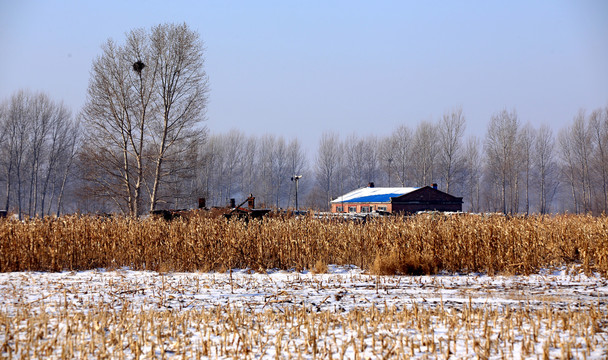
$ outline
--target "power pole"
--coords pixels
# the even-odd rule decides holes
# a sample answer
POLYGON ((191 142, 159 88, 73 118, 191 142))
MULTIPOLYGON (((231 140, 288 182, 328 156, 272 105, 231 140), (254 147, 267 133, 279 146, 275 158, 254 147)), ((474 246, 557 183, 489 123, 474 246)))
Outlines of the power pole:
POLYGON ((291 181, 294 181, 296 190, 295 193, 295 201, 296 211, 298 211, 298 191, 299 179, 301 179, 302 175, 295 175, 291 177, 291 181))

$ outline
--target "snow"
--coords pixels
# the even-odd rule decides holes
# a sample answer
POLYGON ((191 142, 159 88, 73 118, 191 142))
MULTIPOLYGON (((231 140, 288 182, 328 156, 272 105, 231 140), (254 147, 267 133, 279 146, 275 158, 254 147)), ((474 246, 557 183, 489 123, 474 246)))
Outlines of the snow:
MULTIPOLYGON (((141 312, 152 311, 178 313, 228 308, 239 309, 254 315, 269 312, 284 313, 294 309, 305 309, 312 313, 328 312, 340 316, 358 311, 398 311, 416 309, 427 311, 446 310, 459 314, 468 309, 482 309, 502 313, 520 310, 570 311, 596 309, 601 315, 600 328, 594 338, 598 344, 585 357, 603 359, 608 353, 608 280, 596 274, 586 275, 571 269, 546 270, 536 275, 524 276, 450 275, 422 276, 371 276, 355 266, 330 266, 327 274, 290 271, 271 271, 267 273, 256 273, 245 269, 224 273, 162 273, 124 269, 53 273, 25 272, 0 274, 0 318, 15 318, 24 306, 33 314, 45 313, 55 317, 67 309, 72 313, 87 313, 102 305, 107 306, 117 313, 122 309, 141 312)), ((422 330, 404 325, 378 328, 378 336, 403 337, 421 342, 411 357, 424 358, 433 353, 432 347, 422 345, 427 337, 449 343, 450 327, 433 315, 434 326, 422 330)), ((539 325, 540 339, 531 351, 535 358, 547 351, 551 358, 559 357, 563 349, 548 345, 552 337, 570 336, 566 330, 556 334, 552 330, 539 325)), ((345 357, 355 358, 354 344, 359 341, 355 332, 339 328, 327 332, 334 337, 336 346, 342 344, 345 357)), ((457 358, 468 358, 481 343, 464 336, 453 344, 450 350, 457 358)), ((284 328, 269 323, 263 332, 270 338, 282 337, 291 329, 287 323, 284 328)), ((514 358, 526 357, 523 352, 526 333, 515 333, 514 341, 522 346, 509 349, 514 358)), ((281 347, 264 349, 264 358, 274 358, 281 347)), ((483 338, 483 329, 476 328, 468 336, 483 338)), ((191 340, 197 342, 206 337, 192 331, 191 340)), ((306 341, 300 338, 292 340, 294 345, 306 346, 306 341)), ((373 350, 365 350, 360 356, 375 358, 373 350)), ((0 332, 0 346, 8 340, 6 332, 0 332)), ((363 344, 372 349, 372 338, 363 338, 363 344)), ((60 319, 56 332, 65 332, 60 319)), ((582 337, 575 335, 575 343, 584 344, 582 337)), ((7 356, 6 352, 0 349, 1 357, 7 356)), ((222 340, 210 337, 209 342, 222 340)), ((532 321, 526 329, 536 326, 532 321)), ((251 349, 259 354, 263 349, 251 349)), ((327 342, 327 338, 318 340, 327 342)))
POLYGON ((364 188, 356 189, 331 201, 333 203, 363 202, 390 202, 392 197, 397 197, 414 191, 420 188, 415 187, 366 187, 364 188))

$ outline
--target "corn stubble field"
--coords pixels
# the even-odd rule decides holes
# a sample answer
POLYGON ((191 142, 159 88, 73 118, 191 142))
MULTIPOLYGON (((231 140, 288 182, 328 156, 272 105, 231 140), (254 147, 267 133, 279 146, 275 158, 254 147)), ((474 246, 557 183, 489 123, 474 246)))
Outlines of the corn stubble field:
POLYGON ((466 215, 374 218, 365 222, 290 217, 248 221, 230 221, 201 214, 168 222, 158 219, 101 218, 76 216, 21 222, 1 219, 0 223, 0 358, 252 358, 470 358, 491 359, 514 358, 606 358, 608 354, 608 218, 577 215, 514 217, 466 215))

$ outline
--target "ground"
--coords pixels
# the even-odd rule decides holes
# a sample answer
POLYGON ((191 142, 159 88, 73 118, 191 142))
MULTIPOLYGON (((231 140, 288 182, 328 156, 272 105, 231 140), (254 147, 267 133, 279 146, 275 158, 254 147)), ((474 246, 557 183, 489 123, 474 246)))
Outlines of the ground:
POLYGON ((124 269, 52 273, 25 272, 0 274, 0 349, 2 357, 22 358, 26 356, 53 358, 72 357, 93 358, 107 355, 111 358, 163 357, 210 358, 455 358, 572 358, 605 359, 608 353, 608 280, 596 274, 585 275, 572 268, 551 269, 531 276, 489 276, 478 274, 422 276, 373 276, 353 266, 330 266, 327 274, 290 271, 274 271, 262 274, 244 270, 222 273, 162 273, 124 269))

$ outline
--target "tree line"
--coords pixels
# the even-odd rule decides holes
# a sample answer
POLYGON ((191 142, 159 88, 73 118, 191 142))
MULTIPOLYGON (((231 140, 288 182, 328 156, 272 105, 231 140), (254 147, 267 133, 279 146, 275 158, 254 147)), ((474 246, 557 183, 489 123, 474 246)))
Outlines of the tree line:
POLYGON ((259 207, 282 209, 295 207, 296 187, 292 177, 302 175, 298 194, 300 206, 325 211, 333 198, 374 181, 377 186, 400 187, 418 187, 437 183, 440 190, 463 197, 465 212, 502 212, 506 214, 563 212, 600 214, 608 211, 608 106, 588 112, 582 110, 574 116, 572 123, 555 134, 549 125, 522 124, 515 110, 501 110, 492 115, 484 137, 465 136, 466 118, 462 108, 446 111, 439 119, 418 122, 414 127, 404 124, 397 127, 388 136, 324 133, 313 152, 309 153, 297 138, 289 139, 277 135, 251 136, 237 130, 212 135, 204 125, 208 86, 204 65, 203 43, 199 35, 184 24, 162 24, 151 28, 130 30, 121 44, 109 39, 101 48, 101 54, 93 61, 86 103, 76 116, 62 103, 43 93, 20 90, 0 103, 0 200, 3 208, 21 216, 43 216, 68 212, 119 212, 132 216, 138 216, 159 208, 192 208, 198 198, 205 198, 207 206, 226 206, 231 199, 243 200, 253 193, 259 207))

